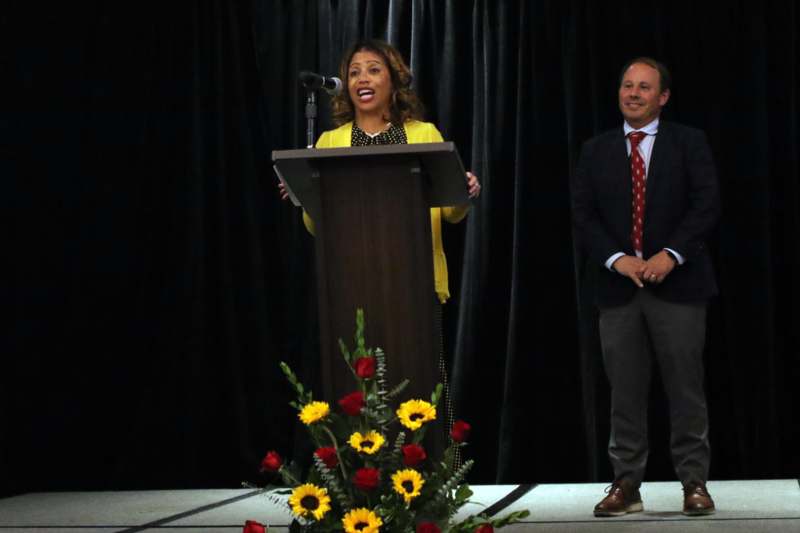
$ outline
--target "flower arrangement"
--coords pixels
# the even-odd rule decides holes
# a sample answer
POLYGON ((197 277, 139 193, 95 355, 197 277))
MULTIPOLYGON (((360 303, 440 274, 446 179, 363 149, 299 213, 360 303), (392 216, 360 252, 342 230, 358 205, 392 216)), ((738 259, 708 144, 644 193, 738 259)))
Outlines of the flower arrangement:
MULTIPOLYGON (((430 401, 411 399, 401 403, 394 409, 389 405, 407 387, 408 379, 389 391, 386 381, 386 357, 381 349, 366 348, 364 337, 364 314, 360 308, 356 315, 355 349, 351 352, 340 338, 339 343, 344 358, 356 381, 357 389, 338 400, 341 413, 333 411, 327 402, 315 401, 285 362, 280 365, 298 398, 290 403, 298 412, 299 419, 307 428, 316 447, 313 457, 314 464, 306 482, 301 482, 297 465, 286 465, 276 451, 269 451, 262 461, 260 470, 278 474, 291 489, 273 492, 286 496, 294 519, 290 530, 306 530, 316 532, 374 533, 487 533, 528 516, 528 510, 493 519, 478 513, 456 523, 453 518, 460 507, 468 502, 473 493, 464 479, 474 462, 468 459, 461 467, 456 464, 456 450, 466 447, 471 428, 467 422, 456 420, 450 431, 450 443, 440 460, 429 457, 422 443, 426 430, 437 419, 437 405, 442 393, 441 383, 435 388, 430 401)), ((243 533, 264 533, 266 527, 256 521, 247 521, 243 533)))

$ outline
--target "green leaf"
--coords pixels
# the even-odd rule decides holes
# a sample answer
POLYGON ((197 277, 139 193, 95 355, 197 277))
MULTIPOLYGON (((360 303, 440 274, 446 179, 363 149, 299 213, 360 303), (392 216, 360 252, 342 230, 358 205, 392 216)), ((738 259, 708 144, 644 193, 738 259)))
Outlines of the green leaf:
POLYGON ((357 353, 360 355, 366 355, 364 333, 365 318, 364 320, 364 312, 362 308, 358 308, 356 312, 356 329, 355 340, 357 348, 357 353))
POLYGON ((510 513, 499 519, 495 519, 490 521, 490 522, 494 528, 501 528, 505 526, 519 521, 524 518, 528 517, 531 513, 527 510, 523 510, 510 513))
POLYGON ((340 337, 338 340, 340 350, 346 362, 350 365, 352 364, 352 358, 350 353, 347 347, 344 342, 340 337))
POLYGON ((301 404, 307 403, 311 401, 312 395, 310 391, 306 394, 303 385, 299 381, 291 369, 286 363, 281 361, 279 365, 287 379, 294 389, 301 404))
POLYGON ((455 497, 457 503, 458 501, 459 506, 469 500, 469 498, 474 494, 467 483, 462 485, 456 490, 455 497))
POLYGON ((404 379, 403 381, 385 395, 386 398, 389 399, 393 398, 400 394, 408 385, 411 381, 408 379, 404 379))
POLYGON ((288 380, 292 383, 296 383, 297 379, 296 376, 287 363, 282 361, 278 364, 286 376, 288 380))
POLYGON ((443 389, 443 385, 441 383, 437 383, 437 384, 431 396, 431 403, 433 406, 437 406, 440 398, 441 398, 443 389))

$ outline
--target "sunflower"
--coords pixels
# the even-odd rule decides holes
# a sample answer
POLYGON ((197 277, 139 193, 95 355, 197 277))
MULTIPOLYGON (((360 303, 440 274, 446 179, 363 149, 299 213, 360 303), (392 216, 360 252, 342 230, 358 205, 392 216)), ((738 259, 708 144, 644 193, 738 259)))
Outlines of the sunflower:
POLYGON ((379 528, 382 524, 382 520, 371 510, 364 508, 357 508, 347 513, 342 519, 343 526, 346 533, 379 533, 379 528))
POLYGON ((307 404, 303 407, 298 416, 303 423, 307 425, 310 425, 319 421, 327 416, 331 410, 328 403, 319 401, 315 401, 307 404))
POLYGON ((397 410, 396 413, 402 425, 413 431, 418 429, 425 423, 436 419, 436 408, 429 403, 421 400, 410 400, 401 404, 397 410))
POLYGON ((375 431, 371 430, 364 434, 356 432, 351 435, 349 439, 349 444, 356 450, 370 455, 375 453, 384 444, 385 440, 383 436, 375 431))
POLYGON ((406 503, 410 503, 410 501, 420 495, 421 488, 424 484, 422 477, 416 470, 410 469, 407 469, 398 471, 392 475, 393 488, 398 493, 402 495, 406 503))
POLYGON ((294 489, 288 501, 295 515, 306 518, 313 516, 316 520, 321 520, 326 513, 331 510, 330 501, 331 501, 326 489, 318 487, 312 484, 303 484, 294 489))

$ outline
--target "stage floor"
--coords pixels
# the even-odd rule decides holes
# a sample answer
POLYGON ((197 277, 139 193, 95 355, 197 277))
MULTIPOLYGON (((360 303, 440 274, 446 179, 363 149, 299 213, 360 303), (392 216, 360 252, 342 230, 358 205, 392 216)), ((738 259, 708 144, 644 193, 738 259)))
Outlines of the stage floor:
MULTIPOLYGON (((487 508, 501 515, 507 512, 526 509, 532 513, 524 522, 503 529, 508 533, 519 533, 531 531, 554 532, 773 532, 800 532, 800 481, 796 480, 710 481, 708 487, 718 511, 712 516, 691 518, 681 515, 682 491, 678 482, 645 482, 641 490, 645 511, 619 518, 594 519, 592 508, 604 494, 605 484, 561 484, 474 486, 474 502, 464 507, 459 515, 475 514, 487 508)), ((269 525, 272 530, 285 530, 292 517, 288 510, 271 502, 262 492, 246 489, 215 489, 207 490, 35 493, 0 499, 0 533, 40 531, 57 532, 121 532, 128 533, 169 529, 184 532, 240 532, 245 521, 252 519, 269 525)))

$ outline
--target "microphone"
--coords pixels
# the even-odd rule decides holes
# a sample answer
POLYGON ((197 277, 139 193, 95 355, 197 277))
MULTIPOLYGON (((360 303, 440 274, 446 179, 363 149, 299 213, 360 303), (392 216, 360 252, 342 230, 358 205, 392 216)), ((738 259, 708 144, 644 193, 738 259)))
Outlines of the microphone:
POLYGON ((301 71, 299 75, 299 79, 306 88, 311 89, 316 89, 323 88, 329 95, 334 96, 339 94, 342 90, 343 85, 341 80, 336 77, 327 77, 308 71, 301 71))

